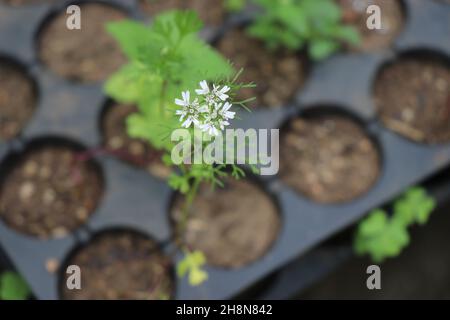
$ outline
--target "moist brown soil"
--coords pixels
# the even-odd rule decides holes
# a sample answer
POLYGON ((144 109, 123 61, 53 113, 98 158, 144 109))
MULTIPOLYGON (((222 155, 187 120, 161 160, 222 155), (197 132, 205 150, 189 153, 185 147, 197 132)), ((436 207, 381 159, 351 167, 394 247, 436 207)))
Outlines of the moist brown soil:
POLYGON ((431 143, 441 143, 450 141, 450 66, 442 60, 430 57, 425 59, 406 57, 383 68, 376 81, 374 88, 375 105, 382 121, 387 127, 406 137, 418 142, 431 143))
POLYGON ((104 233, 96 237, 84 247, 79 250, 70 258, 69 265, 77 265, 82 270, 81 274, 82 290, 68 290, 66 284, 67 278, 63 280, 61 289, 63 299, 80 300, 142 300, 169 299, 172 294, 174 285, 171 276, 171 267, 169 259, 160 252, 155 242, 138 233, 121 231, 104 233))
POLYGON ((405 18, 400 0, 360 0, 356 1, 352 0, 337 0, 343 10, 343 23, 354 26, 359 32, 361 36, 361 42, 358 47, 351 49, 362 51, 370 51, 385 48, 390 46, 403 29, 405 21, 405 18), (378 5, 381 10, 381 22, 382 30, 371 30, 367 28, 367 19, 369 16, 366 12, 369 5, 378 5))
MULTIPOLYGON (((281 223, 279 214, 276 206, 270 197, 258 187, 252 183, 241 180, 237 181, 229 179, 224 188, 217 188, 213 191, 209 186, 202 186, 189 211, 189 216, 184 233, 186 245, 193 250, 199 250, 204 253, 209 264, 220 267, 234 268, 244 266, 262 257, 270 248, 276 239, 280 230, 281 223)), ((183 210, 185 205, 184 197, 179 196, 175 199, 171 214, 175 226, 179 228, 183 210)))
POLYGON ((59 146, 41 146, 38 148, 27 151, 21 156, 19 160, 15 161, 2 182, 0 193, 0 218, 8 225, 18 231, 38 238, 62 237, 84 224, 95 209, 101 197, 103 184, 101 177, 92 162, 78 162, 74 159, 78 153, 71 148, 59 146))
POLYGON ((222 0, 151 0, 139 0, 141 9, 147 14, 152 16, 167 10, 180 9, 188 9, 196 11, 201 19, 206 25, 217 26, 221 24, 224 20, 226 13, 222 0))
POLYGON ((284 181, 298 192, 317 202, 330 204, 350 201, 366 193, 377 180, 380 170, 380 158, 377 148, 361 127, 356 122, 340 115, 317 115, 310 117, 293 119, 288 125, 280 143, 280 175, 284 181))
POLYGON ((0 140, 7 140, 16 136, 26 124, 32 116, 37 100, 36 92, 33 81, 19 68, 8 62, 4 61, 0 61, 0 140))
POLYGON ((232 61, 237 69, 244 68, 244 72, 239 81, 247 83, 252 82, 256 83, 257 87, 242 90, 242 99, 252 98, 256 96, 257 100, 252 105, 268 107, 278 107, 287 103, 292 99, 299 88, 303 85, 306 75, 306 62, 300 55, 283 52, 271 52, 267 50, 263 43, 246 35, 244 30, 239 29, 235 29, 228 33, 218 42, 217 47, 226 57, 232 61))
POLYGON ((154 175, 161 178, 166 178, 170 175, 171 171, 162 161, 163 151, 159 151, 153 148, 149 143, 142 139, 132 138, 127 134, 126 123, 127 117, 131 114, 137 112, 137 108, 132 105, 118 104, 112 104, 108 109, 104 116, 102 125, 104 141, 105 146, 110 150, 116 152, 118 157, 134 165, 144 168, 149 172, 154 175))
POLYGON ((39 41, 39 56, 42 62, 49 67, 52 71, 61 76, 71 80, 85 82, 93 82, 103 80, 115 71, 126 61, 116 41, 106 32, 106 23, 126 18, 126 14, 119 10, 108 5, 97 3, 79 4, 82 12, 82 24, 80 30, 71 30, 67 29, 66 24, 67 16, 65 12, 61 12, 47 23, 41 31, 39 41))

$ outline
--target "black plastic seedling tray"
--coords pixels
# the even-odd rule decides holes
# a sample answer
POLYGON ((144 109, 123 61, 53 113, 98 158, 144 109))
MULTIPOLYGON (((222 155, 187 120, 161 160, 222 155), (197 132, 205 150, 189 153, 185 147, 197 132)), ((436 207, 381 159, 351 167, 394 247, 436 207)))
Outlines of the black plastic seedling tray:
MULTIPOLYGON (((379 145, 382 158, 382 171, 376 185, 363 197, 342 205, 320 205, 297 194, 276 177, 262 177, 262 182, 268 192, 272 194, 279 205, 282 219, 282 228, 277 240, 269 252, 258 261, 246 267, 230 270, 208 267, 209 281, 198 287, 191 287, 185 279, 176 281, 175 299, 220 299, 231 298, 246 288, 310 249, 321 241, 358 220, 371 209, 385 202, 410 185, 419 182, 450 163, 450 145, 420 145, 407 140, 385 128, 377 120, 372 100, 371 89, 377 71, 385 62, 408 49, 430 49, 450 56, 450 5, 438 0, 405 0, 407 20, 405 28, 391 49, 366 54, 352 53, 339 54, 313 67, 307 83, 291 105, 277 109, 259 109, 250 114, 243 114, 239 126, 245 128, 280 128, 285 121, 306 109, 321 105, 336 106, 359 118, 379 145)), ((20 234, 0 222, 0 241, 8 254, 30 284, 38 299, 59 299, 58 284, 61 273, 50 273, 46 268, 46 262, 53 258, 62 263, 74 248, 87 241, 98 231, 113 228, 130 228, 144 232, 161 243, 166 251, 173 249, 168 211, 173 193, 165 182, 125 163, 109 157, 97 158, 102 168, 105 184, 103 197, 99 206, 86 225, 63 239, 40 240, 20 234)), ((39 92, 39 104, 32 119, 19 138, 0 146, 1 158, 20 149, 30 141, 48 137, 64 138, 80 143, 88 148, 101 144, 99 118, 106 101, 101 84, 90 85, 73 83, 56 76, 39 63, 36 52, 36 37, 40 25, 55 8, 50 5, 36 5, 13 8, 0 4, 0 55, 13 58, 25 66, 36 80, 39 92)), ((135 1, 129 0, 103 1, 116 4, 130 12, 132 17, 141 18, 135 1)), ((61 8, 68 4, 60 0, 56 6, 61 8)))

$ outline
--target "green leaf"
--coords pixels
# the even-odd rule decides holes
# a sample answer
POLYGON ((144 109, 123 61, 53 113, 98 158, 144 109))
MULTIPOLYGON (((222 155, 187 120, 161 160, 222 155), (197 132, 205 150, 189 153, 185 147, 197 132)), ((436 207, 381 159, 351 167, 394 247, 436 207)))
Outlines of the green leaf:
POLYGON ((106 27, 108 32, 112 35, 119 44, 122 50, 127 57, 131 60, 135 60, 139 59, 142 54, 142 52, 148 45, 152 43, 152 36, 149 31, 148 27, 141 23, 131 20, 123 20, 121 21, 108 23, 106 27))
POLYGON ((23 300, 27 299, 30 294, 31 293, 27 283, 23 279, 19 274, 12 272, 6 272, 0 275, 0 300, 23 300))
POLYGON ((192 252, 186 252, 184 258, 178 263, 177 268, 177 275, 181 278, 188 274, 188 280, 191 286, 195 286, 199 285, 208 279, 208 273, 201 268, 206 264, 206 259, 204 255, 201 251, 194 251, 192 252))
POLYGON ((324 39, 318 39, 311 42, 308 51, 312 59, 316 60, 316 61, 325 59, 326 58, 337 51, 340 47, 339 43, 336 42, 332 40, 324 39))
POLYGON ((244 8, 246 4, 246 0, 225 0, 224 4, 225 8, 228 12, 238 12, 244 9, 244 8))
POLYGON ((340 26, 336 28, 335 33, 336 37, 341 40, 347 43, 352 45, 356 45, 360 44, 361 40, 361 39, 360 35, 356 29, 350 26, 340 26))
POLYGON ((394 218, 405 225, 408 226, 414 223, 422 225, 426 223, 432 211, 435 209, 436 205, 435 200, 427 195, 426 191, 422 188, 414 187, 406 191, 401 198, 397 200, 394 204, 394 218))

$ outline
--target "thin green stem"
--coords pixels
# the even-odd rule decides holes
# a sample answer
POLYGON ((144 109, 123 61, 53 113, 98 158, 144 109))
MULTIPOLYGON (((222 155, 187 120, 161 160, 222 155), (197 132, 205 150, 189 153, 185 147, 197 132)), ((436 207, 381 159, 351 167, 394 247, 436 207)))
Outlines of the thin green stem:
POLYGON ((183 251, 190 249, 186 248, 185 241, 185 233, 190 210, 194 200, 198 192, 199 187, 201 182, 201 178, 195 177, 191 187, 186 196, 186 201, 182 211, 182 215, 178 227, 178 235, 177 239, 180 245, 183 249, 183 251))

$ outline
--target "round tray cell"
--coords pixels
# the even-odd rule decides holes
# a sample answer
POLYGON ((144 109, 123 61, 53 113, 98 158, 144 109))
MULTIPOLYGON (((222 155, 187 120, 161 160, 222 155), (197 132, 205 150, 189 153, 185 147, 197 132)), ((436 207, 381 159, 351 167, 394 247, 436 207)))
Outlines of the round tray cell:
POLYGON ((84 82, 94 82, 104 80, 115 71, 126 61, 116 41, 107 33, 106 28, 107 23, 125 19, 128 15, 121 10, 105 3, 90 2, 78 4, 82 12, 81 29, 69 30, 66 25, 67 15, 65 10, 53 14, 45 20, 38 34, 38 54, 41 62, 56 74, 70 80, 84 82))
POLYGON ((285 105, 291 101, 296 93, 302 86, 307 75, 307 61, 301 55, 279 51, 275 52, 270 52, 262 42, 246 35, 245 30, 239 29, 234 29, 227 33, 217 42, 216 47, 224 56, 232 61, 237 69, 243 68, 244 71, 239 81, 248 83, 255 82, 257 86, 254 88, 243 89, 241 98, 246 99, 256 97, 256 101, 249 105, 255 105, 265 107, 277 107, 285 105))
POLYGON ((84 150, 79 145, 68 140, 56 138, 46 138, 33 141, 22 152, 9 155, 2 164, 0 191, 0 218, 10 227, 21 233, 44 239, 52 237, 63 237, 84 224, 97 207, 103 192, 103 177, 100 167, 94 161, 83 158, 84 150))
POLYGON ((116 103, 108 100, 103 110, 101 117, 101 128, 103 139, 103 146, 110 152, 119 158, 131 164, 145 169, 152 174, 160 178, 167 178, 172 171, 162 161, 163 151, 159 151, 155 149, 146 141, 142 139, 133 138, 128 135, 126 125, 126 119, 131 114, 137 112, 136 106, 116 103))
POLYGON ((38 90, 35 82, 21 65, 13 61, 6 58, 0 58, 0 141, 9 140, 17 136, 30 119, 36 106, 38 98, 38 90))
POLYGON ((67 274, 63 271, 60 283, 60 294, 63 299, 78 300, 145 300, 168 299, 173 296, 174 286, 173 274, 171 261, 160 250, 155 241, 137 232, 126 230, 115 230, 101 232, 85 245, 76 249, 69 257, 66 265, 76 265, 80 267, 82 286, 81 290, 67 290, 67 274))
POLYGON ((373 94, 378 115, 385 126, 405 137, 420 143, 439 143, 450 142, 450 61, 437 53, 425 51, 410 51, 385 64, 378 73, 374 86, 373 94))
POLYGON ((201 20, 207 25, 214 26, 218 26, 222 24, 226 15, 226 11, 224 7, 224 0, 150 0, 139 0, 139 4, 142 11, 148 15, 153 16, 167 10, 180 9, 186 9, 195 10, 198 14, 201 20))
POLYGON ((280 175, 285 183, 301 194, 319 203, 330 204, 347 202, 362 196, 374 185, 380 173, 381 167, 380 155, 377 146, 359 123, 350 117, 335 111, 320 108, 290 120, 283 129, 280 141, 280 175))
POLYGON ((185 197, 180 195, 175 196, 170 214, 173 226, 177 233, 184 236, 186 246, 194 250, 199 250, 205 254, 208 264, 219 267, 234 268, 245 266, 259 259, 268 252, 277 237, 281 227, 281 219, 276 204, 271 197, 255 184, 244 180, 238 180, 228 179, 224 188, 217 187, 213 191, 209 185, 202 185, 189 211, 189 217, 185 225, 184 232, 180 230, 181 222, 185 208, 185 197))
POLYGON ((402 31, 406 20, 405 7, 402 0, 337 0, 342 9, 343 21, 345 24, 353 26, 360 34, 361 38, 361 42, 357 47, 352 49, 367 52, 387 48, 391 45, 402 31), (374 29, 372 30, 367 27, 367 21, 370 15, 366 11, 370 5, 378 5, 381 11, 381 29, 374 29))

